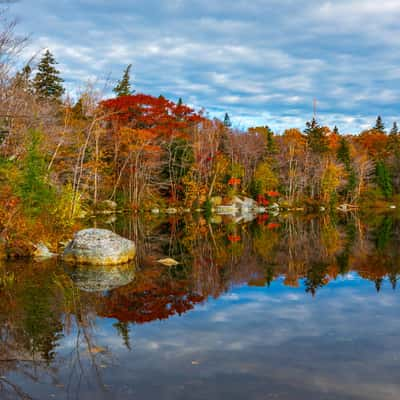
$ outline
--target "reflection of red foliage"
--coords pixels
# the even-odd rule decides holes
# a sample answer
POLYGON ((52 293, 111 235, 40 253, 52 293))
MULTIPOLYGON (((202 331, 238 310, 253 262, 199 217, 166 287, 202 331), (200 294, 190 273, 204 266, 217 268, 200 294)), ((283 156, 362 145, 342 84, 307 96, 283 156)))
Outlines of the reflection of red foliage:
POLYGON ((269 223, 267 226, 267 228, 272 230, 273 229, 279 228, 280 226, 280 224, 278 223, 269 223))
POLYGON ((257 216, 257 223, 260 225, 264 224, 269 218, 269 215, 267 214, 262 214, 257 216))
POLYGON ((259 204, 265 206, 269 205, 269 201, 262 195, 258 195, 257 198, 258 205, 259 204))
POLYGON ((239 185, 241 182, 241 180, 242 179, 238 178, 231 177, 228 182, 228 184, 232 186, 237 185, 239 185))
POLYGON ((241 237, 238 235, 228 235, 228 240, 232 243, 240 242, 241 241, 241 237))
POLYGON ((99 315, 109 318, 115 318, 122 322, 127 322, 144 323, 159 320, 167 319, 176 314, 180 315, 194 308, 195 305, 204 301, 204 297, 191 292, 183 287, 173 287, 167 285, 163 287, 154 286, 142 292, 138 292, 134 289, 130 292, 115 290, 108 296, 104 298, 101 304, 102 309, 99 311, 99 315))

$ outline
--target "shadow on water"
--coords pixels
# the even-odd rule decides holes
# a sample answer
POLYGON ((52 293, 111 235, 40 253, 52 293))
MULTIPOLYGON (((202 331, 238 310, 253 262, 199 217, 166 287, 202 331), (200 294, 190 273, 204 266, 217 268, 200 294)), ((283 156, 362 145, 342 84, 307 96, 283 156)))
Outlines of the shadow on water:
POLYGON ((207 220, 200 216, 132 219, 125 216, 107 226, 137 243, 138 254, 136 264, 116 267, 67 267, 53 260, 39 262, 17 260, 0 266, 0 398, 26 398, 105 398, 222 398, 241 398, 248 387, 247 397, 257 399, 263 394, 288 399, 317 398, 372 398, 393 399, 400 395, 400 386, 383 373, 397 364, 387 359, 378 359, 383 375, 378 373, 368 389, 347 381, 340 385, 329 375, 331 370, 342 366, 343 360, 334 355, 350 343, 348 350, 355 381, 369 377, 369 371, 359 364, 369 358, 374 347, 395 346, 390 339, 400 326, 400 321, 386 305, 398 307, 399 299, 395 290, 400 274, 400 221, 389 215, 362 218, 352 214, 299 217, 287 215, 275 220, 262 216, 247 224, 238 224, 228 218, 207 220), (319 366, 323 385, 304 377, 308 357, 319 366), (192 368, 202 363, 193 357, 203 357, 206 365, 199 376, 195 371, 187 372, 186 360, 192 368), (375 337, 370 321, 378 313, 384 323, 375 337), (172 257, 180 264, 167 268, 156 262, 161 257, 172 257), (276 371, 264 367, 268 359, 277 367, 276 371), (365 390, 374 395, 361 397, 355 393, 365 390), (354 348, 356 341, 370 347, 354 348), (325 345, 330 345, 332 353, 326 353, 325 345), (312 347, 312 351, 305 346, 304 338, 312 347))

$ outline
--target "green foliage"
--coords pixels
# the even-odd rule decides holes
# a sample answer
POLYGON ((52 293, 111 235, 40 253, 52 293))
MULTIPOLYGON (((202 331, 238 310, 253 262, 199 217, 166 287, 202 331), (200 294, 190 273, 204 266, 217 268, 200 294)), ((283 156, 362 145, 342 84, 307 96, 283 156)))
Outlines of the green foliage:
POLYGON ((263 186, 261 181, 256 179, 252 179, 249 186, 249 192, 252 197, 255 198, 258 196, 263 194, 263 186))
POLYGON ((376 120, 375 127, 374 125, 373 129, 382 133, 386 133, 385 128, 385 126, 382 120, 381 116, 378 116, 376 120))
POLYGON ((312 152, 321 154, 325 153, 329 150, 328 145, 328 140, 324 130, 317 122, 314 117, 311 122, 306 122, 306 128, 304 132, 307 136, 307 142, 312 152))
POLYGON ((40 132, 36 131, 30 131, 30 141, 26 156, 23 162, 19 187, 18 186, 19 193, 27 212, 31 214, 38 214, 42 210, 47 210, 53 204, 54 194, 53 190, 48 182, 48 177, 47 164, 44 156, 40 148, 40 145, 42 140, 40 132))
POLYGON ((38 71, 34 79, 33 84, 36 93, 41 99, 52 100, 59 100, 64 93, 64 89, 62 85, 63 79, 59 76, 60 72, 54 67, 57 63, 54 57, 47 49, 38 66, 38 71))
POLYGON ((399 133, 398 128, 396 120, 393 124, 392 128, 390 132, 390 135, 397 135, 399 133))
POLYGON ((386 199, 390 198, 393 194, 393 190, 391 177, 389 171, 387 167, 383 161, 378 161, 376 165, 375 173, 376 177, 376 182, 382 193, 386 199))
POLYGON ((113 90, 117 97, 132 95, 135 91, 131 89, 130 78, 130 72, 132 65, 133 64, 129 64, 124 71, 122 78, 118 82, 116 86, 113 90))
POLYGON ((230 128, 232 125, 230 118, 228 114, 229 113, 225 113, 224 120, 224 126, 228 128, 230 128))

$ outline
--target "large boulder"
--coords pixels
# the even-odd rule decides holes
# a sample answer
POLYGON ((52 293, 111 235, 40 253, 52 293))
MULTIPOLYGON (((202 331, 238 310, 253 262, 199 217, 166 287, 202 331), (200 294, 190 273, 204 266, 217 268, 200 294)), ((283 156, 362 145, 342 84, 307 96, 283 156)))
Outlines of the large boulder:
POLYGON ((72 241, 68 244, 63 253, 62 257, 65 262, 77 264, 102 265, 116 265, 126 263, 134 259, 136 252, 135 244, 130 240, 124 238, 108 230, 96 228, 82 230, 76 233, 72 241))

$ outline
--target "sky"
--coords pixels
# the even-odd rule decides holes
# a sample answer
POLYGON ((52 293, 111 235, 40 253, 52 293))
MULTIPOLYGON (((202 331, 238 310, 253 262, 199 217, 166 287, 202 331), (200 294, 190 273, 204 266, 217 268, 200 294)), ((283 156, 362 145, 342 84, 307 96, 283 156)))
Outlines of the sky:
POLYGON ((305 122, 313 116, 313 99, 317 100, 317 116, 321 124, 331 126, 337 125, 342 133, 355 133, 372 125, 379 113, 389 129, 395 119, 400 120, 398 110, 400 82, 400 0, 339 0, 331 1, 309 0, 47 0, 19 0, 9 6, 11 13, 19 19, 18 32, 30 35, 30 43, 23 54, 27 58, 47 48, 55 55, 67 87, 73 94, 89 80, 104 88, 104 81, 110 87, 120 78, 125 67, 132 63, 132 77, 134 89, 138 92, 161 95, 176 101, 179 97, 197 109, 203 108, 213 117, 223 118, 224 113, 228 112, 235 126, 241 128, 258 125, 270 125, 278 134, 291 127, 304 128, 305 122))

